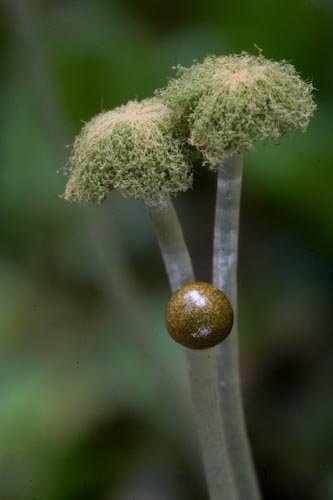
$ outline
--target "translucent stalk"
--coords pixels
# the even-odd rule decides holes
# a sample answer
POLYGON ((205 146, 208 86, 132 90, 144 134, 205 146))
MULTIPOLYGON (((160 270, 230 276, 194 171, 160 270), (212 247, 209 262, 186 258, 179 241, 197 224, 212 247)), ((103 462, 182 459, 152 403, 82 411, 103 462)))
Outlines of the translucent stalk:
POLYGON ((260 496, 249 445, 245 422, 242 402, 238 354, 237 284, 238 237, 239 231, 239 219, 243 161, 242 154, 237 154, 223 161, 218 170, 217 193, 215 221, 213 271, 213 282, 215 286, 225 292, 233 306, 235 319, 233 329, 228 338, 216 348, 216 352, 219 375, 219 387, 222 417, 224 425, 227 446, 232 472, 240 500, 259 500, 260 496))
MULTIPOLYGON (((222 422, 219 401, 216 359, 213 349, 199 351, 187 350, 192 400, 196 416, 197 428, 201 446, 210 500, 237 500, 231 475, 226 450, 226 444, 222 422)), ((147 203, 160 247, 172 291, 176 290, 185 284, 194 281, 194 275, 191 261, 176 212, 170 198, 164 201, 147 203)))

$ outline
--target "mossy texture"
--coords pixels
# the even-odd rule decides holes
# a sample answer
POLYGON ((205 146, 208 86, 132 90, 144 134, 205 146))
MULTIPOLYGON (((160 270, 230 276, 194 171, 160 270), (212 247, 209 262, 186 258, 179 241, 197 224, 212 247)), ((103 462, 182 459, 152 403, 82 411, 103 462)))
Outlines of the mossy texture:
POLYGON ((178 67, 178 77, 170 81, 166 88, 158 92, 164 103, 173 110, 177 129, 188 135, 188 142, 200 150, 211 168, 215 169, 223 156, 253 149, 255 143, 260 140, 277 142, 286 134, 292 133, 298 130, 305 131, 316 106, 313 101, 313 87, 311 83, 303 82, 293 66, 284 61, 276 62, 266 59, 262 56, 255 56, 244 54, 221 57, 209 56, 201 63, 197 63, 189 68, 178 67))
POLYGON ((69 164, 69 178, 64 197, 69 201, 82 202, 90 201, 101 202, 113 188, 118 190, 125 196, 141 197, 147 200, 159 200, 165 198, 168 194, 186 190, 191 186, 192 178, 189 168, 183 155, 180 142, 173 137, 173 117, 169 109, 157 97, 140 102, 132 101, 113 110, 101 113, 86 124, 75 141, 69 164))

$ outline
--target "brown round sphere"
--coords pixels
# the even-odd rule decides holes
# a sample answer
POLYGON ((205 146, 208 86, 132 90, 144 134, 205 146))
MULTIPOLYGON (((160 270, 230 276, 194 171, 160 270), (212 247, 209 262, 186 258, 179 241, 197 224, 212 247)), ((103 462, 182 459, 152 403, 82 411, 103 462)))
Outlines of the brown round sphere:
POLYGON ((168 303, 166 313, 166 318, 167 328, 171 336, 175 341, 184 346, 193 349, 204 349, 213 347, 225 339, 231 331, 233 324, 233 310, 231 305, 224 293, 211 284, 203 282, 195 282, 183 286, 172 295, 168 303))

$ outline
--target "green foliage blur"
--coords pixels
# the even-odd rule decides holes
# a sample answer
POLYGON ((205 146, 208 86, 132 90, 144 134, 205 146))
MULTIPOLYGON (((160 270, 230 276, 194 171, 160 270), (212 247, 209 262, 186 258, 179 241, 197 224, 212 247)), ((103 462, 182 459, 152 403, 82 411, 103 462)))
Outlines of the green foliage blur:
MULTIPOLYGON (((0 44, 1 62, 0 97, 1 121, 0 156, 0 499, 8 500, 206 500, 188 393, 183 351, 169 339, 164 324, 164 309, 170 293, 149 218, 142 202, 124 199, 115 193, 101 206, 76 207, 61 200, 66 180, 62 173, 72 141, 84 122, 99 112, 132 99, 148 97, 173 74, 172 66, 179 63, 186 65, 209 54, 258 53, 258 46, 266 57, 291 61, 306 79, 314 82, 318 110, 306 135, 291 136, 280 145, 261 145, 246 157, 241 223, 239 282, 242 374, 247 418, 256 463, 265 500, 333 500, 333 471, 332 322, 333 164, 332 118, 333 104, 333 4, 331 0, 238 0, 183 0, 3 0, 0 5, 0 44)), ((198 167, 193 192, 177 196, 176 203, 200 280, 210 280, 210 268, 215 178, 198 167)))

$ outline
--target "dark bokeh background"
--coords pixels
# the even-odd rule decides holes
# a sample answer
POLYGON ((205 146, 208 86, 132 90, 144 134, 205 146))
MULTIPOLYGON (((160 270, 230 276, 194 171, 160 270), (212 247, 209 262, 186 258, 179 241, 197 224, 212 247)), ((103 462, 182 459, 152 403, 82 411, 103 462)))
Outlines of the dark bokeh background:
MULTIPOLYGON (((0 194, 0 500, 206 500, 206 494, 195 444, 182 350, 169 339, 164 326, 164 307, 170 293, 149 219, 142 202, 123 199, 115 193, 101 207, 67 205, 59 196, 66 183, 61 171, 68 155, 68 147, 84 122, 100 111, 133 99, 149 96, 171 76, 173 64, 186 64, 207 54, 226 54, 246 50, 257 54, 256 43, 268 58, 291 60, 304 77, 315 84, 318 109, 307 134, 286 139, 281 145, 260 146, 246 157, 241 223, 240 260, 240 316, 243 384, 248 422, 259 476, 266 500, 333 500, 333 470, 332 323, 333 163, 332 119, 333 95, 333 3, 329 0, 238 0, 154 0, 3 0, 0 5, 1 79, 0 194)), ((193 192, 177 197, 176 203, 194 259, 198 278, 209 280, 214 196, 214 176, 203 171, 197 173, 193 192)))

